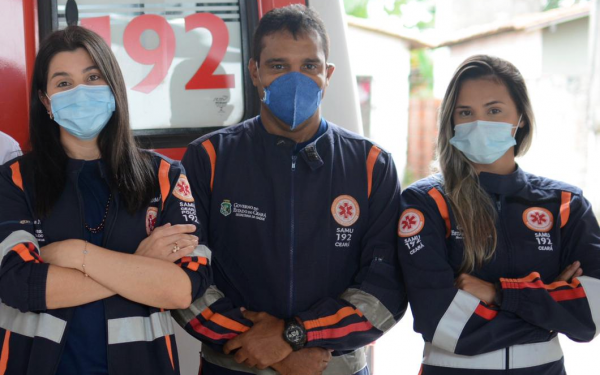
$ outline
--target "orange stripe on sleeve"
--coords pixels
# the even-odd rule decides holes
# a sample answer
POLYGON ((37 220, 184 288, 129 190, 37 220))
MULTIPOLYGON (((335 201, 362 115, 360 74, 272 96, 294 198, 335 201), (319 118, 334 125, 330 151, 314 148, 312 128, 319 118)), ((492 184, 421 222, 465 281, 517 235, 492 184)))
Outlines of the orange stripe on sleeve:
POLYGON ((199 268, 200 264, 196 262, 190 262, 189 264, 188 262, 187 268, 193 271, 197 271, 199 268))
POLYGON ((208 321, 214 314, 210 308, 205 308, 201 313, 202 317, 206 320, 208 321))
POLYGON ((498 314, 498 312, 494 310, 489 309, 484 306, 480 304, 475 310, 475 314, 487 320, 491 320, 495 318, 498 314))
POLYGON ((242 333, 248 331, 249 327, 246 326, 233 320, 218 313, 215 313, 208 307, 201 312, 202 317, 206 320, 210 321, 230 330, 242 333))
POLYGON ((211 192, 213 189, 214 180, 216 161, 216 153, 213 145, 211 141, 207 140, 202 143, 202 145, 206 151, 209 157, 211 165, 211 175, 210 186, 211 192))
POLYGON ((435 188, 432 188, 428 193, 434 200, 442 217, 444 220, 446 228, 446 238, 449 238, 451 233, 451 224, 447 204, 441 193, 435 188))
POLYGON ((22 261, 28 262, 35 261, 33 262, 39 263, 31 254, 28 248, 23 244, 19 244, 12 248, 13 252, 14 251, 24 260, 22 261))
POLYGON ((378 157, 381 152, 381 149, 374 145, 373 145, 370 150, 367 159, 367 168, 368 190, 368 197, 370 197, 372 188, 372 182, 373 172, 376 161, 378 157))
POLYGON ((575 289, 571 289, 555 291, 549 293, 552 298, 556 301, 559 302, 563 301, 576 299, 585 298, 586 296, 585 290, 582 288, 577 288, 575 289))
POLYGON ((324 327, 337 324, 339 322, 343 319, 354 314, 356 314, 361 317, 364 315, 357 309, 348 306, 339 310, 336 314, 321 318, 304 322, 305 329, 309 330, 320 327, 324 327))
POLYGON ((168 174, 169 174, 170 164, 164 160, 161 161, 158 174, 161 193, 162 199, 162 206, 163 208, 170 191, 170 182, 168 174))
POLYGON ((572 193, 563 191, 561 194, 561 204, 560 208, 561 224, 561 228, 563 228, 567 223, 569 219, 570 213, 570 204, 572 193))
POLYGON ((211 321, 227 329, 238 332, 242 333, 248 331, 249 327, 246 326, 233 320, 218 313, 214 313, 210 320, 211 321))
POLYGON ((23 185, 22 178, 20 170, 19 162, 14 162, 10 167, 12 171, 12 179, 14 184, 19 187, 22 191, 24 190, 23 185))
POLYGON ((9 356, 9 342, 11 333, 12 332, 7 330, 5 334, 5 335, 0 356, 0 375, 4 375, 6 371, 7 367, 7 364, 9 356))
POLYGON ((573 278, 572 282, 568 283, 565 281, 557 281, 547 285, 542 282, 540 274, 536 272, 534 272, 524 278, 514 279, 501 278, 500 280, 504 289, 545 289, 551 291, 561 287, 568 287, 574 289, 579 287, 581 283, 577 278, 573 278))

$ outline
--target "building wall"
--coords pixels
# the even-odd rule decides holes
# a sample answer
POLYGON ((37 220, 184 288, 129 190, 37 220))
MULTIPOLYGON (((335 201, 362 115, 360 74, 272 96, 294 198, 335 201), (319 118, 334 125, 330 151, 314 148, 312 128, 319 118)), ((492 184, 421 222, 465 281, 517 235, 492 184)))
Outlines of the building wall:
POLYGON ((443 33, 446 33, 476 25, 486 24, 496 22, 505 22, 520 14, 533 13, 541 11, 541 0, 437 0, 436 5, 436 29, 443 33))
POLYGON ((371 90, 370 138, 392 154, 401 179, 406 166, 409 96, 410 53, 406 43, 397 38, 349 26, 348 31, 348 42, 353 73, 357 76, 372 76, 371 90))
POLYGON ((588 66, 588 42, 589 18, 587 17, 546 28, 542 31, 542 72, 546 75, 554 74, 580 77, 587 74, 588 66))

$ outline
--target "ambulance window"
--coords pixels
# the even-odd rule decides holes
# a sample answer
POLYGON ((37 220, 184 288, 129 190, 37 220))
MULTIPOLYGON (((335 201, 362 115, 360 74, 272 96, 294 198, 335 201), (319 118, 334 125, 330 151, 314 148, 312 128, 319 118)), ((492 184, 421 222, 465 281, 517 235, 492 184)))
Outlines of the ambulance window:
POLYGON ((68 21, 78 18, 80 25, 96 31, 110 44, 124 74, 130 109, 131 125, 137 135, 203 133, 202 128, 213 128, 235 124, 248 117, 246 110, 245 90, 250 86, 245 71, 248 49, 249 31, 253 25, 248 25, 245 13, 247 4, 240 0, 210 0, 199 2, 160 0, 122 0, 117 4, 112 0, 57 0, 57 25, 59 29, 66 27, 68 21))

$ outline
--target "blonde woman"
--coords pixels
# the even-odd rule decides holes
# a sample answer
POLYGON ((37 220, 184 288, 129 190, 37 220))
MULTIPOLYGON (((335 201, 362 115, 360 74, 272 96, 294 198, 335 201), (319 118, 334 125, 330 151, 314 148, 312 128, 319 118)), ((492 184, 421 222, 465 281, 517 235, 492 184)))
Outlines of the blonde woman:
POLYGON ((577 187, 524 172, 515 162, 515 157, 523 155, 531 144, 534 118, 523 77, 512 64, 502 59, 482 55, 469 58, 458 67, 444 97, 439 117, 438 158, 441 173, 424 179, 408 187, 402 194, 402 213, 399 225, 399 253, 417 332, 421 333, 425 341, 422 374, 565 374, 564 361, 557 334, 562 333, 576 341, 590 341, 599 333, 600 323, 600 229, 589 204, 577 187))

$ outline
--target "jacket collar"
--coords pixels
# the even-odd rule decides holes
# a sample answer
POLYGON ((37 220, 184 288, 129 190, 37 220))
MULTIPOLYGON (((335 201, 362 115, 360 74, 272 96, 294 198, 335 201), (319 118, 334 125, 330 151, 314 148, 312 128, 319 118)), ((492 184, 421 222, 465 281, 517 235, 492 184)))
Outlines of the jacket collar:
POLYGON ((525 172, 517 165, 516 169, 513 173, 506 175, 502 175, 484 172, 479 173, 479 180, 482 187, 489 192, 499 194, 510 194, 519 190, 525 186, 527 182, 527 178, 525 172))
MULTIPOLYGON (((327 158, 331 153, 333 142, 334 125, 323 119, 321 120, 327 123, 327 130, 319 137, 306 145, 299 153, 300 158, 303 159, 312 170, 316 170, 324 165, 324 158, 327 158)), ((267 132, 258 116, 252 121, 257 132, 265 141, 265 145, 269 147, 288 148, 291 153, 296 145, 294 141, 288 138, 272 134, 267 132)))

